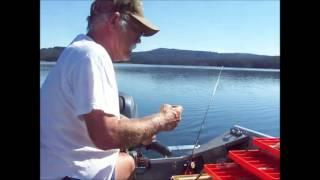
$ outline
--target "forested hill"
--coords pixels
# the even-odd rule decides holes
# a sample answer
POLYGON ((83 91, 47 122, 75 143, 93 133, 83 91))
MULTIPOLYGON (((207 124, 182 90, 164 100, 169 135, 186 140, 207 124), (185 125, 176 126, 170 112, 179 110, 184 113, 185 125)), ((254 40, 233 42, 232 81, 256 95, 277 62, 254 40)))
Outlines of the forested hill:
MULTIPOLYGON (((137 52, 133 52, 132 54, 130 63, 137 64, 150 64, 173 65, 191 65, 198 66, 196 65, 207 66, 219 66, 232 67, 255 68, 265 68, 280 69, 280 56, 273 56, 261 55, 242 53, 222 53, 202 51, 183 50, 173 49, 160 48, 153 50, 149 51, 137 52)), ((44 48, 40 50, 40 61, 56 61, 61 52, 63 51, 64 47, 55 47, 53 48, 44 48)))

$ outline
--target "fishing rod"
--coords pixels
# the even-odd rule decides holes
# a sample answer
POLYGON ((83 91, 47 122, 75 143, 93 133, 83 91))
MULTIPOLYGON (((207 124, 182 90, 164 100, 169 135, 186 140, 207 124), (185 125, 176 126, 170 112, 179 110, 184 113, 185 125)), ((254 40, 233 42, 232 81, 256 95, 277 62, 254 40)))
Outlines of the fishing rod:
POLYGON ((221 66, 217 81, 216 82, 215 86, 213 90, 212 96, 211 97, 211 101, 209 101, 209 103, 205 112, 205 115, 203 119, 199 130, 197 136, 196 141, 195 141, 191 156, 185 172, 187 172, 189 167, 190 166, 194 166, 194 165, 192 161, 194 155, 194 151, 195 149, 198 145, 201 132, 202 132, 203 126, 207 116, 209 108, 210 108, 210 102, 212 102, 214 98, 216 91, 216 90, 218 86, 221 75, 222 69, 223 71, 223 66, 221 66))

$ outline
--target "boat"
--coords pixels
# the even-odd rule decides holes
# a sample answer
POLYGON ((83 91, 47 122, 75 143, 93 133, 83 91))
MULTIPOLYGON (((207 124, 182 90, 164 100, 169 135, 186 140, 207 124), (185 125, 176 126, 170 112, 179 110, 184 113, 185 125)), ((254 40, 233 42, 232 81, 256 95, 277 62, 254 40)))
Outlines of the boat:
MULTIPOLYGON (((136 162, 135 177, 138 180, 163 180, 176 179, 173 177, 182 177, 185 175, 197 175, 200 180, 201 175, 207 175, 206 167, 211 164, 224 164, 233 163, 233 159, 230 156, 230 152, 242 151, 255 151, 259 149, 256 143, 255 139, 276 139, 278 138, 238 125, 234 125, 218 136, 213 138, 208 142, 195 147, 194 145, 172 146, 166 147, 155 141, 144 149, 157 151, 158 153, 163 155, 163 157, 155 158, 149 158, 141 152, 141 147, 131 149, 130 153, 134 158, 136 162), (184 151, 183 155, 174 156, 174 151, 184 151)), ((120 113, 131 118, 137 116, 137 107, 132 97, 122 92, 119 93, 120 105, 120 113)), ((277 171, 280 169, 280 155, 278 154, 276 163, 277 171)), ((276 172, 273 177, 269 178, 270 179, 280 179, 280 172, 276 172)), ((268 179, 263 177, 264 173, 259 179, 268 179)), ((245 166, 245 164, 241 164, 241 168, 245 166)), ((194 176, 190 179, 197 179, 194 176)), ((258 171, 255 175, 260 175, 258 171)))

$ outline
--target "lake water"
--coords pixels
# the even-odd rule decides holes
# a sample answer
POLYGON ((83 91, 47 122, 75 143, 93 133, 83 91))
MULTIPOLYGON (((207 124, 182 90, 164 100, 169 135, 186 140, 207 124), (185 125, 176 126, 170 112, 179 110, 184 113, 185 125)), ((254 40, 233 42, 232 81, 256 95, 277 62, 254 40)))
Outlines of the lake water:
MULTIPOLYGON (((157 139, 165 145, 188 145, 194 143, 206 110, 209 104, 209 109, 200 138, 200 144, 207 142, 212 138, 226 131, 235 124, 256 130, 270 135, 279 137, 280 131, 280 97, 279 70, 256 69, 224 68, 222 72, 215 96, 212 101, 212 93, 219 74, 220 68, 214 67, 169 66, 149 65, 115 64, 115 68, 118 82, 119 90, 128 94, 132 95, 138 104, 139 116, 143 116, 158 112, 160 105, 165 103, 182 105, 184 109, 181 123, 174 131, 161 133, 157 135, 157 139)), ((40 88, 47 75, 53 65, 42 65, 41 66, 40 88)))

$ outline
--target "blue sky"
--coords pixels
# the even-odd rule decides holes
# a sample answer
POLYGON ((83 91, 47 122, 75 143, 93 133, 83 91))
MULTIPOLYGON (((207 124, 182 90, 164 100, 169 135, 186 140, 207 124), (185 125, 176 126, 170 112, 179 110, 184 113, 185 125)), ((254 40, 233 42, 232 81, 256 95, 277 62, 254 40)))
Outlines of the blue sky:
MULTIPOLYGON (((170 0, 143 0, 145 17, 160 28, 160 32, 151 37, 143 37, 137 47, 134 51, 145 51, 160 48, 169 48, 221 52, 229 52, 248 53, 270 55, 280 55, 280 0, 249 0, 245 1, 239 0, 178 0, 174 1, 170 0)), ((92 0, 40 0, 40 47, 45 48, 57 46, 67 46, 78 33, 86 33, 86 20, 92 0)))

